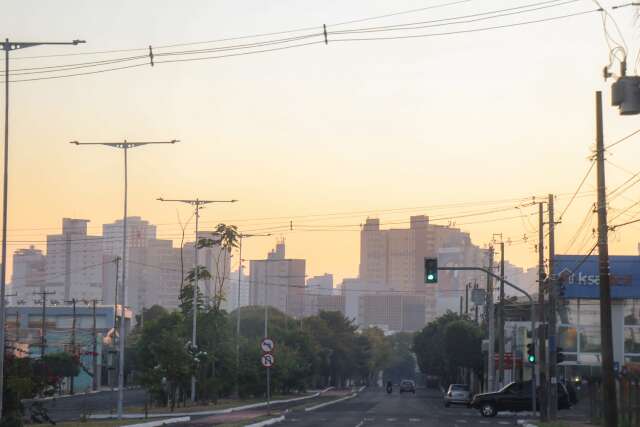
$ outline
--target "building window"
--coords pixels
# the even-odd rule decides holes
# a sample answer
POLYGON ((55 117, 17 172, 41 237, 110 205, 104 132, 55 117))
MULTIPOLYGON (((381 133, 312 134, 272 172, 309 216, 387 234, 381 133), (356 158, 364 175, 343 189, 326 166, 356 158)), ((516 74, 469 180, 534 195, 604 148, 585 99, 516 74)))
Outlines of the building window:
POLYGON ((636 300, 626 300, 623 307, 624 323, 626 325, 640 325, 640 301, 636 300))
POLYGON ((624 327, 624 349, 625 353, 633 353, 640 354, 640 327, 624 327))
POLYGON ((580 352, 591 353, 599 353, 601 350, 601 336, 599 328, 585 327, 580 329, 580 352))
POLYGON ((569 326, 560 326, 558 329, 558 346, 562 348, 565 352, 577 352, 578 345, 577 342, 577 331, 575 327, 569 326))

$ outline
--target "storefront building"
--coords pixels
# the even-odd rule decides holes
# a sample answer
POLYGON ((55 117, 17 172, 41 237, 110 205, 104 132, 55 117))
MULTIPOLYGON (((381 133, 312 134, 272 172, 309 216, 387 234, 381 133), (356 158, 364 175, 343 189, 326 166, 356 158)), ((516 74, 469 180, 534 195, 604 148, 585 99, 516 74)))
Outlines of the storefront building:
MULTIPOLYGON (((564 360, 560 365, 559 374, 566 379, 599 377, 601 365, 601 343, 598 256, 589 257, 568 255, 555 256, 555 269, 560 279, 559 292, 561 296, 558 306, 558 335, 557 346, 564 356, 564 360)), ((612 301, 612 320, 614 367, 617 370, 626 365, 640 362, 640 256, 610 256, 610 277, 612 301)))

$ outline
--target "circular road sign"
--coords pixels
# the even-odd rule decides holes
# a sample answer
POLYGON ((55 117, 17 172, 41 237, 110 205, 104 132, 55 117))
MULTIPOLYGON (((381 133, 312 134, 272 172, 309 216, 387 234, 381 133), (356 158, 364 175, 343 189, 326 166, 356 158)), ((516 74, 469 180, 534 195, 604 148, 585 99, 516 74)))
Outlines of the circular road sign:
POLYGON ((268 353, 261 355, 261 363, 263 367, 269 368, 273 366, 275 362, 275 359, 273 355, 269 353, 268 353))
POLYGON ((274 346, 274 342, 272 339, 268 338, 264 338, 261 342, 260 346, 262 351, 265 353, 269 353, 273 352, 274 346))

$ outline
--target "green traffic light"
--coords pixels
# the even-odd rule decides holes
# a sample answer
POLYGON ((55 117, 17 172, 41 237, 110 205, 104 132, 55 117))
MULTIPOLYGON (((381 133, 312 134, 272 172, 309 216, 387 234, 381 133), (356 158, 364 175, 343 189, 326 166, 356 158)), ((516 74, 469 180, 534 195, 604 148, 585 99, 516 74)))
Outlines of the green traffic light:
POLYGON ((535 355, 528 355, 528 361, 531 363, 535 363, 535 355))
POLYGON ((427 276, 427 280, 432 281, 434 280, 434 275, 432 274, 428 274, 427 276))

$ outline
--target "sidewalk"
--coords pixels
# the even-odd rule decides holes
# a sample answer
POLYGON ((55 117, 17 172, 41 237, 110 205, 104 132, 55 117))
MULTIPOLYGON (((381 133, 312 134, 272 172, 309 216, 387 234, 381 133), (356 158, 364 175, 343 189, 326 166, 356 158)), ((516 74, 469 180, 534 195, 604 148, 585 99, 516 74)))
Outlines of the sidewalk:
MULTIPOLYGON (((197 407, 190 411, 189 408, 183 408, 179 411, 171 412, 151 412, 146 415, 142 412, 134 413, 125 413, 122 418, 131 419, 158 418, 168 417, 191 416, 216 416, 228 414, 241 411, 253 410, 257 410, 262 408, 266 408, 267 404, 264 400, 260 402, 235 406, 219 409, 202 410, 197 407)), ((273 400, 270 405, 279 405, 297 402, 316 398, 332 390, 332 387, 304 396, 286 399, 273 400)), ((89 416, 89 419, 112 419, 117 416, 114 414, 96 414, 89 416)))

